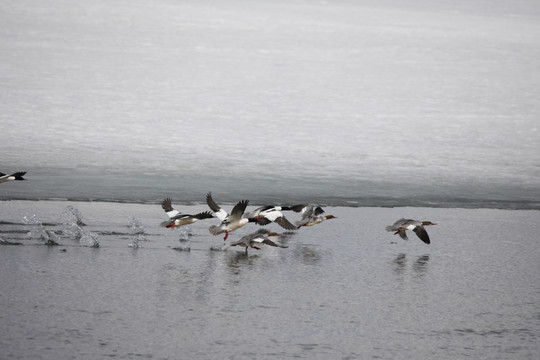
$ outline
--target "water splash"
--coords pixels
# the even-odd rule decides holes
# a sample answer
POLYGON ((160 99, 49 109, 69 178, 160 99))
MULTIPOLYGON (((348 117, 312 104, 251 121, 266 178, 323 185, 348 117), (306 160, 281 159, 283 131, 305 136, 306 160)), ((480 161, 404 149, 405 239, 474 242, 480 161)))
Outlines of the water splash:
POLYGON ((41 232, 40 237, 40 239, 48 246, 58 246, 59 244, 59 237, 53 230, 45 229, 41 232))
POLYGON ((128 246, 135 249, 139 248, 141 245, 140 243, 147 240, 146 237, 145 227, 143 225, 139 220, 134 217, 131 217, 128 221, 128 226, 130 229, 130 234, 134 236, 133 241, 128 246))
POLYGON ((65 236, 74 240, 78 240, 81 245, 84 246, 97 248, 100 247, 100 243, 98 240, 98 235, 94 234, 87 230, 82 228, 87 225, 82 221, 82 213, 77 209, 69 204, 64 210, 61 215, 63 228, 62 229, 62 234, 65 236))
POLYGON ((224 245, 214 245, 210 247, 210 251, 214 251, 218 252, 225 251, 230 248, 230 246, 224 245))
POLYGON ((22 220, 25 225, 28 225, 32 227, 30 229, 25 236, 25 239, 29 240, 36 239, 40 239, 41 235, 44 231, 44 226, 42 222, 36 214, 32 214, 28 215, 24 215, 22 220))
POLYGON ((64 236, 77 240, 81 239, 83 235, 83 231, 81 227, 81 223, 80 219, 81 219, 80 211, 71 206, 67 206, 61 214, 62 224, 63 225, 62 232, 64 236))
POLYGON ((59 245, 59 237, 54 230, 48 229, 43 223, 39 217, 35 214, 23 216, 23 223, 31 227, 25 236, 25 240, 38 240, 42 242, 48 246, 54 246, 59 245))
POLYGON ((182 242, 190 241, 190 239, 193 233, 191 227, 187 226, 185 226, 179 229, 179 241, 182 242))
POLYGON ((82 246, 92 247, 93 248, 99 248, 101 245, 99 241, 98 240, 98 236, 97 234, 93 234, 85 231, 79 241, 82 246))
POLYGON ((133 234, 145 234, 145 228, 143 224, 137 219, 134 217, 130 217, 128 221, 128 226, 130 229, 130 233, 133 234))
POLYGON ((65 219, 72 223, 76 224, 78 226, 86 226, 86 224, 82 221, 83 217, 81 212, 76 208, 70 205, 68 205, 64 210, 62 214, 63 219, 65 219))

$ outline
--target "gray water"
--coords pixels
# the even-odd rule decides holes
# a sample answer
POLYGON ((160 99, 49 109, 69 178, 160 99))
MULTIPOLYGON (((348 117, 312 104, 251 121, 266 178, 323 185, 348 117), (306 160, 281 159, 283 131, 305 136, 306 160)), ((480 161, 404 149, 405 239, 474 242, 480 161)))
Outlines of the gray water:
MULTIPOLYGON (((251 249, 246 258, 243 250, 225 246, 221 236, 211 236, 206 228, 217 220, 204 220, 187 228, 167 229, 157 226, 166 216, 158 205, 138 204, 11 201, 0 203, 0 236, 4 242, 21 244, 0 246, 0 318, 2 359, 139 359, 273 359, 294 358, 317 359, 459 359, 538 359, 540 326, 539 246, 540 214, 534 210, 325 207, 326 212, 338 218, 285 235, 279 240, 288 248, 251 249), (427 228, 433 242, 427 246, 413 235, 406 242, 383 229, 401 216, 428 219, 439 224, 427 228), (44 245, 51 236, 59 246, 44 245), (86 226, 77 226, 77 214, 86 226)), ((231 240, 256 230, 255 225, 249 224, 230 235, 231 240)), ((181 207, 186 212, 197 212, 206 206, 181 207)), ((281 231, 274 223, 268 229, 281 231)))
POLYGON ((210 190, 224 194, 224 200, 234 202, 240 197, 323 202, 336 205, 385 206, 452 206, 514 208, 540 208, 540 134, 538 125, 540 76, 540 9, 537 1, 329 1, 271 1, 103 1, 80 2, 27 0, 0 4, 0 114, 1 172, 28 171, 27 184, 2 184, 0 199, 63 199, 156 202, 174 192, 187 203, 199 201, 210 190))
MULTIPOLYGON (((118 358, 187 359, 246 358, 367 359, 539 358, 540 309, 539 288, 540 131, 538 127, 540 75, 540 8, 537 1, 224 1, 94 1, 88 2, 24 0, 0 3, 0 172, 27 171, 27 181, 0 183, 0 359, 118 358), (158 226, 166 217, 158 203, 167 196, 186 213, 207 210, 203 196, 209 191, 226 207, 247 198, 251 205, 317 203, 339 218, 281 237, 287 248, 251 249, 248 256, 207 232, 214 219, 171 231, 158 226), (429 247, 414 237, 405 242, 383 229, 400 217, 435 221, 429 247)), ((251 223, 231 235, 231 241, 255 230, 251 223)))

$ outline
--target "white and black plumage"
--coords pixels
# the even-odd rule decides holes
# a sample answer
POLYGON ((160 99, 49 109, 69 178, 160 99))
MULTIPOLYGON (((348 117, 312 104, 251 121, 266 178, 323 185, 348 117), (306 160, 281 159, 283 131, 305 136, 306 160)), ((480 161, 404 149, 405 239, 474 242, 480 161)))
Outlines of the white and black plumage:
POLYGON ((429 221, 421 221, 403 218, 398 220, 393 224, 386 227, 386 230, 390 232, 394 232, 394 235, 397 234, 404 240, 408 240, 406 230, 410 230, 415 232, 418 237, 426 244, 430 244, 430 239, 428 234, 424 227, 430 225, 438 225, 429 221))
POLYGON ((289 207, 268 205, 257 208, 244 216, 262 226, 270 224, 271 222, 275 222, 283 228, 289 230, 295 230, 298 228, 293 224, 283 215, 281 211, 288 210, 293 210, 289 207))
POLYGON ((244 212, 250 200, 244 200, 240 201, 235 205, 230 214, 216 204, 212 197, 210 191, 206 197, 206 202, 217 218, 221 220, 221 224, 217 225, 213 225, 208 229, 212 235, 218 235, 222 233, 225 233, 224 241, 227 240, 229 233, 243 226, 250 221, 248 218, 243 217, 244 212))
POLYGON ((243 236, 242 238, 236 241, 231 243, 230 246, 241 246, 245 247, 245 252, 247 256, 248 252, 249 247, 259 250, 261 249, 256 245, 264 244, 275 247, 287 248, 288 247, 270 240, 269 236, 279 236, 279 234, 273 232, 269 232, 262 230, 258 230, 260 231, 247 235, 243 236))
POLYGON ((3 173, 0 173, 0 183, 16 180, 27 180, 22 177, 27 173, 25 172, 16 172, 8 175, 3 173))
POLYGON ((302 213, 302 217, 299 221, 295 222, 296 226, 299 228, 303 226, 312 226, 316 224, 320 223, 325 220, 330 219, 337 218, 333 215, 329 215, 323 216, 324 210, 320 206, 304 205, 297 205, 290 208, 293 210, 302 213))
POLYGON ((172 198, 165 198, 162 203, 162 207, 169 217, 169 220, 161 223, 161 226, 169 228, 191 224, 199 220, 203 219, 212 218, 214 217, 211 212, 207 211, 203 212, 193 215, 187 214, 183 214, 176 210, 172 206, 172 198))

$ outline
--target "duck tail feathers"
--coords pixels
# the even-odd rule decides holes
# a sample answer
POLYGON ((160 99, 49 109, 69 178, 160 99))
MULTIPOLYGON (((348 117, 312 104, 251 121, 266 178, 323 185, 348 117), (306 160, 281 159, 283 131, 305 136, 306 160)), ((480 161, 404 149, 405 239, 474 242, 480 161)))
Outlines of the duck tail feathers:
POLYGON ((161 227, 164 227, 169 228, 174 227, 175 221, 176 220, 167 220, 169 221, 165 221, 160 224, 161 227))
POLYGON ((213 225, 209 227, 209 232, 213 235, 220 235, 218 234, 225 232, 219 227, 221 226, 213 225))

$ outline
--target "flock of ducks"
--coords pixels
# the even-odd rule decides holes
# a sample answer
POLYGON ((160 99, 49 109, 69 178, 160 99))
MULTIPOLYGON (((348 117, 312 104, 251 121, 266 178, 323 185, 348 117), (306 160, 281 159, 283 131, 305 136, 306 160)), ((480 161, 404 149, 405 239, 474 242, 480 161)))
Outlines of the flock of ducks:
MULTIPOLYGON (((288 207, 271 205, 259 207, 249 212, 245 212, 250 200, 242 200, 237 203, 229 213, 215 202, 212 195, 210 191, 206 196, 206 202, 211 211, 206 211, 198 213, 194 215, 188 214, 183 214, 172 207, 172 198, 163 199, 161 206, 170 219, 161 223, 161 226, 169 228, 191 224, 203 219, 216 218, 221 222, 217 225, 210 225, 209 232, 213 235, 225 234, 223 240, 225 241, 229 238, 229 233, 238 229, 249 223, 253 223, 262 226, 275 223, 287 230, 296 230, 304 226, 311 226, 319 223, 325 220, 336 218, 334 215, 323 215, 324 211, 321 207, 310 205, 297 205, 288 207), (281 212, 289 210, 302 214, 302 218, 293 224, 281 212)), ((271 240, 270 237, 279 235, 278 233, 262 230, 245 236, 238 240, 230 243, 230 246, 240 246, 245 247, 246 255, 249 248, 260 249, 259 244, 264 244, 276 247, 287 247, 271 240)))
MULTIPOLYGON (((246 213, 249 200, 240 200, 229 213, 217 204, 209 191, 206 196, 206 202, 211 211, 205 211, 194 215, 182 213, 172 207, 172 198, 163 199, 161 206, 168 216, 168 220, 161 223, 161 226, 170 228, 192 224, 199 220, 214 218, 220 219, 220 224, 209 226, 209 232, 213 235, 225 234, 224 241, 228 238, 230 232, 234 231, 249 223, 254 223, 261 226, 275 223, 287 230, 297 230, 302 227, 316 225, 328 219, 337 218, 332 215, 323 215, 324 211, 320 206, 308 205, 281 206, 269 205, 260 207, 246 213), (301 219, 293 224, 283 215, 282 211, 293 211, 302 215, 301 219)), ((430 244, 430 238, 424 226, 437 225, 429 221, 421 221, 401 218, 393 224, 386 227, 386 230, 400 236, 403 240, 408 240, 406 230, 413 231, 425 244, 430 244)), ((243 246, 247 255, 248 248, 260 249, 260 244, 278 247, 287 247, 271 240, 270 237, 280 235, 273 232, 262 230, 255 233, 247 235, 236 241, 230 243, 230 246, 243 246)), ((8 175, 0 172, 0 183, 17 180, 27 180, 23 178, 26 172, 16 172, 8 175)))
MULTIPOLYGON (((162 208, 170 218, 166 221, 162 222, 161 226, 169 228, 191 224, 199 220, 213 218, 218 218, 221 224, 209 226, 209 232, 213 235, 225 234, 224 241, 228 239, 229 233, 238 229, 249 223, 254 223, 262 226, 275 223, 287 230, 297 230, 305 226, 312 226, 336 217, 332 215, 324 215, 324 210, 319 206, 301 204, 292 206, 286 206, 268 205, 257 208, 249 212, 245 212, 250 200, 240 200, 229 213, 216 203, 210 191, 206 196, 206 202, 211 211, 205 211, 194 215, 181 213, 173 208, 171 198, 163 199, 162 208), (293 224, 283 215, 282 211, 292 211, 303 214, 301 218, 293 224)), ((413 231, 425 243, 430 245, 430 238, 424 226, 437 225, 429 221, 421 221, 401 218, 385 229, 399 236, 404 240, 408 240, 406 230, 413 231)), ((236 241, 230 243, 230 246, 243 246, 247 256, 248 248, 260 249, 257 245, 264 244, 276 247, 286 247, 271 240, 270 236, 280 236, 277 233, 261 230, 253 234, 247 235, 236 241)))

